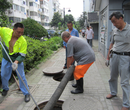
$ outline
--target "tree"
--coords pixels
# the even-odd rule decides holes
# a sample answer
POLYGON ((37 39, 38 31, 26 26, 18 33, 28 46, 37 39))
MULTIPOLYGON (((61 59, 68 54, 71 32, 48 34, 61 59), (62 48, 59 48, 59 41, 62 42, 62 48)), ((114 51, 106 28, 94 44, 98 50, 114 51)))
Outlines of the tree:
POLYGON ((52 20, 50 24, 52 28, 54 25, 54 27, 58 27, 58 23, 62 21, 61 19, 62 19, 60 14, 58 13, 60 12, 56 12, 56 14, 55 12, 52 20))
POLYGON ((64 22, 64 17, 62 20, 61 24, 63 27, 65 22, 65 27, 66 28, 67 27, 67 23, 68 21, 72 21, 74 23, 75 22, 74 19, 73 15, 69 14, 70 15, 65 15, 65 20, 64 22))
POLYGON ((22 21, 23 24, 25 28, 24 31, 24 35, 26 35, 32 37, 37 37, 42 38, 40 37, 47 36, 48 35, 47 31, 44 27, 34 20, 29 18, 25 19, 27 20, 22 21))
POLYGON ((74 23, 73 27, 77 29, 78 31, 83 28, 80 27, 79 21, 78 21, 74 22, 74 23))
POLYGON ((74 21, 74 17, 70 14, 69 15, 65 15, 65 20, 66 24, 68 21, 72 21, 73 22, 74 21))
POLYGON ((0 25, 1 27, 5 26, 9 26, 7 27, 11 26, 11 23, 9 23, 9 19, 8 16, 5 15, 5 11, 11 7, 12 7, 12 4, 6 0, 0 0, 0 25))
POLYGON ((83 13, 78 20, 79 22, 80 27, 83 28, 84 28, 85 19, 87 22, 87 14, 88 13, 84 12, 83 13))
POLYGON ((11 7, 12 7, 12 4, 6 0, 0 0, 0 14, 3 15, 5 14, 5 11, 11 7))

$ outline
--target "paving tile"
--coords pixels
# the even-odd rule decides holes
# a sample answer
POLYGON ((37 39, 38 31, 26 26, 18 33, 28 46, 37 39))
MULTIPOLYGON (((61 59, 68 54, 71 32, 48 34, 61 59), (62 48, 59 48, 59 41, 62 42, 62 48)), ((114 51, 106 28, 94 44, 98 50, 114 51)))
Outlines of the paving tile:
MULTIPOLYGON (((86 73, 84 77, 84 93, 75 95, 76 94, 71 94, 70 91, 76 89, 71 86, 77 81, 69 81, 63 92, 60 97, 59 100, 61 100, 65 101, 71 97, 91 97, 101 103, 103 110, 120 110, 122 105, 122 90, 120 86, 120 84, 118 81, 118 97, 111 100, 106 99, 106 95, 111 92, 110 91, 108 81, 110 77, 110 72, 109 68, 105 66, 105 60, 103 56, 99 53, 97 48, 98 46, 98 41, 95 41, 94 39, 93 44, 94 45, 93 50, 95 51, 96 59, 95 63, 92 65, 86 73)), ((30 71, 29 75, 27 75, 27 78, 28 84, 30 87, 30 92, 32 95, 37 104, 39 104, 44 101, 48 101, 51 97, 54 92, 58 86, 60 82, 54 80, 53 77, 54 76, 46 76, 42 71, 44 68, 53 66, 53 68, 57 66, 62 68, 64 64, 65 60, 65 51, 62 47, 62 49, 60 49, 51 57, 45 62, 44 62, 39 65, 38 64, 38 69, 34 69, 30 71)), ((10 92, 10 95, 4 98, 3 102, 0 105, 0 110, 31 110, 35 108, 36 106, 33 101, 32 99, 27 103, 24 102, 24 97, 22 94, 18 94, 18 92, 14 91, 15 92, 10 92), (12 104, 9 103, 12 102, 12 104)), ((85 109, 88 110, 92 108, 89 106, 91 108, 85 109)), ((15 88, 9 88, 12 90, 15 88)), ((66 70, 63 71, 66 72, 66 70)), ((89 104, 92 105, 91 103, 89 104)))

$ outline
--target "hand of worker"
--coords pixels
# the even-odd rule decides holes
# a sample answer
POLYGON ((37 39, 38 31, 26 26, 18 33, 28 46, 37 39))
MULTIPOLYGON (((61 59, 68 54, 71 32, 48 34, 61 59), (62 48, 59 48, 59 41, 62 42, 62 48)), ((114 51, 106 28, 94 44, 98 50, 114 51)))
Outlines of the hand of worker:
POLYGON ((105 63, 105 64, 108 68, 109 64, 109 60, 107 59, 105 63))
POLYGON ((13 63, 12 66, 13 71, 14 71, 18 68, 18 64, 17 63, 13 63))

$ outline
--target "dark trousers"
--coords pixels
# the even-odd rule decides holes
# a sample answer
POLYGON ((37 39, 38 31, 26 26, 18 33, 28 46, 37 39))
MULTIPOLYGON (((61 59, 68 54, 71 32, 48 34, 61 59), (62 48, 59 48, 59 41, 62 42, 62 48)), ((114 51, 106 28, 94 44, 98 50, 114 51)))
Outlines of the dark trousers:
POLYGON ((92 39, 87 39, 88 44, 92 47, 92 39))

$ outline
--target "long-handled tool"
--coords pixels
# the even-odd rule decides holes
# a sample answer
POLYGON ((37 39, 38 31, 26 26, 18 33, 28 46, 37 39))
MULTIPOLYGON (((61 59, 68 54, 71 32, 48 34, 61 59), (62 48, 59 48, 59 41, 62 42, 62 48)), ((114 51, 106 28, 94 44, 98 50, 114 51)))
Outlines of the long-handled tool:
POLYGON ((72 73, 73 74, 75 67, 76 66, 72 65, 71 66, 67 71, 64 76, 59 85, 55 91, 50 99, 43 109, 44 110, 53 110, 53 108, 55 105, 57 101, 61 95, 63 91, 71 77, 72 73))
POLYGON ((20 90, 20 87, 18 82, 14 74, 12 73, 14 79, 18 87, 18 89, 16 90, 20 90))
MULTIPOLYGON (((16 71, 19 77, 24 85, 26 89, 30 95, 35 104, 38 109, 39 110, 40 110, 40 109, 35 101, 33 97, 29 91, 29 90, 25 84, 22 78, 17 69, 16 70, 16 71)), ((9 59, 12 64, 13 64, 13 63, 5 48, 2 43, 0 39, 0 43, 5 52, 9 59)), ((1 36, 0 35, 0 37, 1 37, 1 36)))

